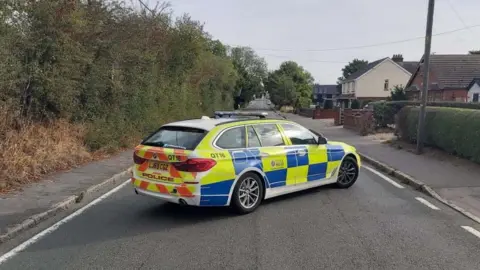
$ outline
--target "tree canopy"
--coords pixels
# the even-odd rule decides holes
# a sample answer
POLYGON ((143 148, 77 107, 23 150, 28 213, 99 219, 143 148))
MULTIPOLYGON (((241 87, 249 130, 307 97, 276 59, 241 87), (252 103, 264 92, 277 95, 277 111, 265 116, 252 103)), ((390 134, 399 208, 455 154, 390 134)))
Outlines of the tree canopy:
POLYGON ((239 97, 243 102, 247 103, 252 100, 255 95, 260 96, 264 91, 263 83, 267 76, 267 65, 265 60, 257 55, 254 50, 248 47, 235 47, 230 50, 230 55, 235 69, 238 75, 238 79, 235 86, 235 95, 239 97))
POLYGON ((142 0, 136 5, 126 5, 123 0, 64 1, 60 0, 14 1, 8 0, 0 6, 0 88, 0 106, 9 106, 30 120, 42 122, 61 119, 87 126, 86 144, 92 149, 123 146, 152 131, 165 122, 211 114, 215 110, 233 110, 234 97, 240 96, 248 102, 255 94, 263 92, 262 82, 267 76, 267 63, 248 47, 230 48, 218 40, 213 39, 203 28, 203 24, 186 15, 174 18, 168 5, 161 5, 155 8, 147 7, 142 0))
POLYGON ((311 74, 295 62, 291 61, 287 61, 282 63, 278 69, 269 73, 265 86, 266 92, 267 90, 273 103, 279 106, 309 107, 311 100, 311 96, 314 83, 314 80, 311 74))

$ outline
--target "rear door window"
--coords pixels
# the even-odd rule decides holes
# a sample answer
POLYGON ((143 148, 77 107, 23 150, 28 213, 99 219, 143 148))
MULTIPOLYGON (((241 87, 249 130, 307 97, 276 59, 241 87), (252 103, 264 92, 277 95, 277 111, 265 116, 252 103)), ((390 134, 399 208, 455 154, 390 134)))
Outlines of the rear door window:
POLYGON ((248 142, 248 147, 261 147, 261 144, 259 139, 255 131, 252 126, 248 126, 247 128, 248 142))
POLYGON ((190 150, 194 150, 207 133, 207 131, 200 129, 194 128, 184 127, 166 126, 168 127, 163 127, 145 139, 141 145, 152 146, 167 148, 172 148, 190 150))
POLYGON ((216 145, 221 148, 226 149, 230 149, 245 148, 246 143, 245 136, 245 128, 246 127, 242 126, 241 127, 237 127, 229 129, 222 133, 216 142, 216 145))
POLYGON ((255 125, 254 128, 257 133, 260 137, 260 140, 263 147, 276 146, 280 146, 285 145, 283 138, 280 132, 275 124, 262 124, 260 125, 255 125))

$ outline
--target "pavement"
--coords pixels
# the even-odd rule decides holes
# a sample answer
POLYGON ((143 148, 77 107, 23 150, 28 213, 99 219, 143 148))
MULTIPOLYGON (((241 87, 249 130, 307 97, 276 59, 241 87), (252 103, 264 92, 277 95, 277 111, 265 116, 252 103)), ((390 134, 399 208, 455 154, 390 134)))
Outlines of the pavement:
POLYGON ((382 143, 378 140, 373 140, 369 137, 363 137, 358 135, 354 132, 339 126, 331 126, 332 120, 317 120, 293 114, 284 114, 287 118, 309 127, 323 134, 329 139, 341 141, 354 145, 358 151, 381 162, 386 164, 419 180, 429 186, 442 197, 478 217, 480 217, 480 166, 476 164, 460 159, 455 161, 432 158, 427 155, 417 155, 411 152, 395 148, 382 143))
POLYGON ((44 231, 11 250, 0 245, 0 270, 29 269, 244 269, 474 269, 480 269, 480 237, 473 234, 480 230, 480 225, 421 193, 397 183, 377 171, 362 168, 359 178, 351 188, 345 190, 323 187, 287 195, 266 201, 254 212, 248 215, 236 216, 227 208, 204 208, 184 207, 167 204, 152 198, 136 195, 130 185, 121 186, 110 192, 51 227, 47 226, 44 231))
MULTIPOLYGON (((126 151, 115 156, 109 159, 90 163, 84 166, 67 171, 49 175, 40 181, 26 186, 21 190, 14 192, 4 194, 0 194, 0 236, 15 236, 11 232, 23 231, 27 229, 24 225, 32 226, 41 221, 40 219, 46 219, 54 215, 59 211, 66 208, 82 199, 85 192, 93 187, 98 186, 105 181, 110 179, 115 180, 113 177, 119 173, 123 172, 131 166, 132 155, 132 151, 126 151)), ((111 180, 108 184, 112 186, 120 183, 111 180)), ((6 240, 2 238, 0 243, 6 240)))

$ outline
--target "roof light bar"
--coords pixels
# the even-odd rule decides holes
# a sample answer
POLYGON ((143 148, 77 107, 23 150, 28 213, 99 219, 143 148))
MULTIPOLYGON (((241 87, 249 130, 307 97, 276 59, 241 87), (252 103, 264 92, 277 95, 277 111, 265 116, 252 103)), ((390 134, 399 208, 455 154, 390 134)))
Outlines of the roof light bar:
POLYGON ((263 118, 264 118, 269 115, 268 114, 267 112, 254 112, 236 111, 215 111, 215 113, 214 114, 218 116, 255 116, 263 118))

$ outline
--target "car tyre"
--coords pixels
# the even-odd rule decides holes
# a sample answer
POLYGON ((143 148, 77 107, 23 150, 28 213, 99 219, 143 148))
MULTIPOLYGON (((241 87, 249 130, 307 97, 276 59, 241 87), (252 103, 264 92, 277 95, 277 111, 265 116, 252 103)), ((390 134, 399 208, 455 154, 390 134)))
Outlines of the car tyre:
POLYGON ((237 182, 233 191, 232 196, 231 205, 235 212, 239 214, 247 214, 255 211, 257 207, 262 203, 263 197, 265 191, 262 183, 262 179, 255 173, 248 172, 241 176, 237 182))
POLYGON ((358 164, 355 158, 348 156, 346 157, 345 157, 340 166, 337 179, 336 186, 339 188, 345 189, 351 187, 356 181, 358 177, 359 173, 359 169, 358 164))

